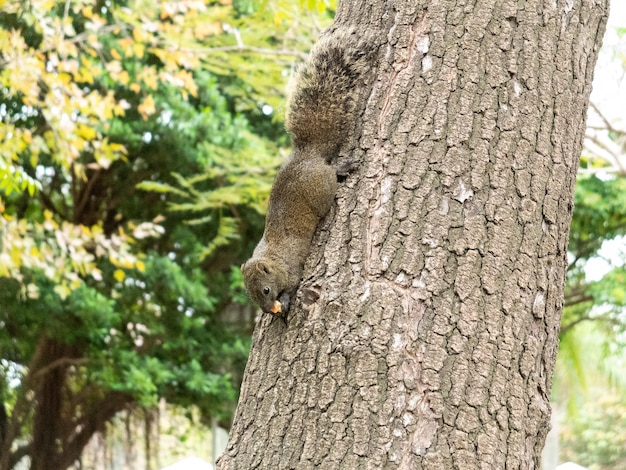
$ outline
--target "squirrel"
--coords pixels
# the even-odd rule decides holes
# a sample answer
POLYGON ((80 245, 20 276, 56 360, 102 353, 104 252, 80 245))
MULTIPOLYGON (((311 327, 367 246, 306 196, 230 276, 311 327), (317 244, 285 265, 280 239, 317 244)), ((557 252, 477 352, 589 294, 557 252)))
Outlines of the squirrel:
POLYGON ((355 161, 340 165, 331 165, 331 159, 336 157, 345 137, 348 123, 354 122, 358 86, 363 79, 373 52, 371 43, 353 29, 339 28, 325 33, 313 48, 307 61, 296 70, 293 92, 287 102, 285 127, 292 137, 293 151, 278 173, 271 189, 263 236, 254 251, 252 257, 241 266, 246 289, 251 299, 266 313, 280 314, 284 320, 301 279, 306 258, 309 252, 313 235, 319 222, 328 212, 334 200, 338 186, 338 177, 345 177, 357 167, 355 161))

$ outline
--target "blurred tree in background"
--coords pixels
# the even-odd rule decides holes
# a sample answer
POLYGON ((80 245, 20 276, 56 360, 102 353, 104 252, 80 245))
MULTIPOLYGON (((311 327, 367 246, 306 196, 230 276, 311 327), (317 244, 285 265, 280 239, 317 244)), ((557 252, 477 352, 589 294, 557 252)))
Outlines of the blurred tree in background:
POLYGON ((230 312, 248 319, 251 311, 243 292, 238 266, 251 251, 262 230, 264 210, 274 172, 286 154, 280 112, 289 71, 331 15, 332 5, 233 1, 176 1, 6 0, 0 2, 0 392, 5 413, 0 413, 0 469, 7 470, 27 456, 33 470, 61 470, 73 465, 92 436, 119 412, 134 406, 153 407, 160 398, 174 405, 199 406, 203 419, 215 418, 229 423, 248 349, 250 323, 232 322, 230 312))
POLYGON ((626 78, 626 32, 622 6, 615 4, 613 27, 610 21, 598 64, 587 125, 586 139, 576 186, 575 204, 568 251, 570 259, 553 396, 561 415, 561 461, 571 460, 594 470, 623 468, 626 461, 626 447, 624 443, 624 411, 626 407, 626 177, 626 124, 614 93, 622 97, 626 78))

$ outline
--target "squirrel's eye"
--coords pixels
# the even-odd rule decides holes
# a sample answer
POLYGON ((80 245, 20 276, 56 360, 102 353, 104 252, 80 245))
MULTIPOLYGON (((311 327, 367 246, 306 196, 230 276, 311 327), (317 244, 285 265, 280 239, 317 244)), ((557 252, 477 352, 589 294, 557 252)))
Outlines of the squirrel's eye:
POLYGON ((263 293, 264 295, 268 295, 270 292, 270 288, 266 286, 266 287, 263 288, 263 293))

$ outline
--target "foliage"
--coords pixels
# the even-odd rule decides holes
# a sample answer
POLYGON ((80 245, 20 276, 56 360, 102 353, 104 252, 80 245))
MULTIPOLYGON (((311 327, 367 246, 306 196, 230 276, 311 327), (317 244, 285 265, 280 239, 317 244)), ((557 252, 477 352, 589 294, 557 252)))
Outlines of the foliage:
MULTIPOLYGON (((621 433, 626 381, 624 365, 625 352, 626 252, 624 245, 626 234, 626 179, 622 170, 625 155, 623 144, 626 134, 619 130, 619 122, 609 122, 599 106, 592 104, 591 113, 601 125, 592 124, 588 131, 575 193, 575 204, 569 244, 569 265, 561 330, 561 339, 555 377, 554 398, 568 414, 562 426, 561 460, 571 460, 595 469, 622 468, 626 463, 621 433)), ((613 59, 619 62, 622 58, 614 54, 613 59)))
MULTIPOLYGON (((604 375, 595 379, 603 379, 606 384, 619 386, 626 383, 626 376, 621 368, 611 369, 612 359, 622 354, 626 320, 624 313, 626 294, 625 272, 626 252, 624 245, 626 234, 626 180, 624 172, 626 157, 624 144, 626 137, 618 110, 611 106, 612 98, 604 86, 597 95, 592 94, 586 136, 575 193, 575 203, 568 252, 570 264, 568 270, 561 333, 561 351, 557 368, 557 384, 561 386, 561 400, 568 400, 575 404, 584 393, 585 387, 576 387, 576 383, 593 382, 585 379, 585 375, 593 375, 600 365, 604 375), (585 366, 584 361, 589 357, 589 349, 582 346, 588 342, 590 333, 604 354, 596 358, 598 362, 585 366), (583 324, 589 322, 596 324, 591 330, 583 324), (569 397, 565 397, 563 391, 571 392, 569 397)), ((608 28, 607 39, 600 53, 605 74, 624 68, 622 51, 626 44, 621 36, 620 28, 608 28)))
MULTIPOLYGON (((626 179, 616 175, 605 175, 601 178, 597 175, 580 175, 577 181, 575 196, 575 214, 572 224, 569 249, 575 256, 573 263, 574 267, 581 268, 584 262, 597 255, 604 242, 615 238, 626 233, 626 179)), ((579 273, 580 269, 575 272, 579 273)))
POLYGON ((98 469, 110 469, 120 465, 119 462, 124 462, 126 468, 148 468, 150 462, 150 468, 164 468, 192 455, 209 461, 213 460, 213 436, 210 428, 199 422, 200 416, 195 406, 183 408, 160 403, 158 408, 136 410, 118 414, 106 427, 106 432, 92 440, 81 455, 81 464, 83 468, 98 469))
POLYGON ((626 426, 626 406, 623 401, 614 397, 601 397, 598 403, 587 403, 569 423, 561 429, 561 460, 575 461, 591 470, 612 470, 626 467, 626 434, 622 431, 626 426))
POLYGON ((571 229, 569 250, 570 260, 565 291, 565 305, 562 318, 560 351, 556 371, 556 385, 558 400, 568 404, 570 410, 575 410, 585 390, 586 376, 598 371, 598 363, 607 366, 599 369, 605 373, 596 379, 615 385, 626 384, 626 376, 621 368, 610 368, 609 356, 618 356, 624 350, 623 336, 626 326, 624 311, 626 304, 626 273, 624 254, 615 249, 626 234, 626 179, 619 176, 612 176, 601 179, 596 175, 581 175, 578 179, 575 196, 575 209, 571 229), (593 349, 585 346, 592 331, 583 326, 588 322, 594 323, 593 333, 596 343, 593 349), (589 351, 598 348, 605 353, 590 361, 589 351))
POLYGON ((0 443, 0 469, 10 469, 24 456, 30 456, 32 469, 66 469, 78 456, 90 437, 118 412, 131 406, 153 406, 159 397, 179 406, 198 405, 204 419, 212 416, 228 421, 250 340, 241 334, 242 327, 224 321, 224 311, 245 302, 237 266, 249 252, 262 227, 262 217, 273 174, 284 155, 277 147, 286 143, 278 111, 291 66, 315 33, 295 35, 296 27, 314 31, 330 12, 322 1, 311 4, 321 12, 295 16, 299 5, 287 3, 164 1, 6 0, 0 12, 0 240, 0 392, 10 416, 5 441, 0 443))

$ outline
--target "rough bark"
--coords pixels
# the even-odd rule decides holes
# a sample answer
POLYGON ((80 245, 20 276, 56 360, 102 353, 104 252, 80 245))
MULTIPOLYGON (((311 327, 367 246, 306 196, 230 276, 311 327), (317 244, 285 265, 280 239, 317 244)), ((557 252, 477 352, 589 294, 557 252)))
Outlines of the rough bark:
POLYGON ((372 1, 343 0, 335 22, 380 28, 381 56, 374 86, 366 99, 361 120, 342 152, 363 160, 362 169, 341 188, 334 210, 320 225, 300 291, 312 287, 320 292, 319 300, 305 306, 300 293, 287 325, 266 315, 258 322, 227 449, 218 464, 219 469, 351 469, 382 468, 425 469, 537 469, 550 418, 549 395, 558 339, 574 185, 594 67, 608 12, 608 0, 488 0, 372 1))

